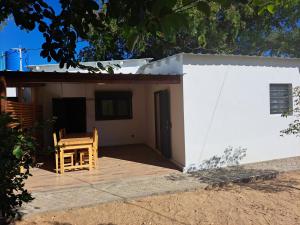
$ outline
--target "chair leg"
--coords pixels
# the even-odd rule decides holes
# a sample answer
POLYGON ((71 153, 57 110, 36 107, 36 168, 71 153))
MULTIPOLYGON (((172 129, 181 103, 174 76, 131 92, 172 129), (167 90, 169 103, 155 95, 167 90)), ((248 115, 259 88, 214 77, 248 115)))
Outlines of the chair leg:
POLYGON ((58 152, 56 150, 55 154, 55 158, 56 168, 56 172, 58 175, 58 152))
POLYGON ((94 167, 96 168, 96 162, 98 157, 97 152, 97 151, 98 150, 94 149, 93 153, 93 157, 94 161, 93 159, 94 163, 94 167))
POLYGON ((83 165, 83 159, 84 153, 83 155, 80 151, 80 165, 83 165))
POLYGON ((74 166, 74 158, 72 154, 71 157, 71 165, 74 166))

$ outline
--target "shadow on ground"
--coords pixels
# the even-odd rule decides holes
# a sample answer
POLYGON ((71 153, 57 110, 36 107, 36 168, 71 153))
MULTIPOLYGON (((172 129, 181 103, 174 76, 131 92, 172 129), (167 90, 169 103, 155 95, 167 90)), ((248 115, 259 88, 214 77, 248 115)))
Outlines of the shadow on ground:
MULTIPOLYGON (((72 225, 74 224, 66 222, 50 221, 45 221, 45 224, 54 225, 72 225)), ((115 225, 117 224, 109 223, 100 223, 97 225, 115 225)), ((38 223, 34 222, 32 222, 31 225, 38 225, 38 223)))
POLYGON ((240 186, 245 188, 263 192, 268 193, 273 193, 285 191, 300 190, 299 185, 300 187, 300 182, 295 180, 281 180, 273 179, 275 180, 270 180, 262 182, 248 183, 241 183, 239 184, 240 186))
MULTIPOLYGON (((188 176, 195 178, 200 182, 207 184, 207 189, 216 188, 223 188, 226 190, 230 189, 229 184, 233 184, 238 185, 245 188, 271 193, 285 191, 292 189, 300 190, 300 182, 295 179, 284 180, 286 179, 276 179, 280 171, 274 170, 252 169, 245 168, 239 165, 239 167, 219 168, 220 169, 205 170, 194 172, 189 173, 188 176)), ((171 177, 168 179, 179 180, 184 179, 180 177, 171 177)))

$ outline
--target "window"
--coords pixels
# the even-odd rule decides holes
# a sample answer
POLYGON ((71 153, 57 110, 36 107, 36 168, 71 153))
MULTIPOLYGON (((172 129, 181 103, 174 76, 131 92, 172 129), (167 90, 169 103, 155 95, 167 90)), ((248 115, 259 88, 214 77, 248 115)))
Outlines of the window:
POLYGON ((293 105, 292 92, 292 85, 290 84, 270 84, 270 113, 273 114, 280 114, 287 113, 292 114, 293 105))
POLYGON ((98 91, 96 92, 95 93, 95 119, 98 120, 115 120, 128 119, 132 119, 132 92, 128 91, 98 91))

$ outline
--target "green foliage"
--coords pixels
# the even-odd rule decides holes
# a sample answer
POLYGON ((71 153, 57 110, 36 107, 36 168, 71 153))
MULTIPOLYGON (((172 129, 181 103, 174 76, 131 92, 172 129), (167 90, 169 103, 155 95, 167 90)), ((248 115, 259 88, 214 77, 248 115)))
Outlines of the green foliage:
POLYGON ((34 153, 36 147, 36 143, 30 134, 21 131, 15 128, 13 129, 8 127, 8 124, 15 122, 8 114, 0 114, 0 179, 1 183, 0 188, 0 210, 3 217, 8 218, 13 217, 23 202, 28 202, 33 199, 30 193, 26 190, 24 186, 24 182, 30 175, 29 168, 32 164, 32 157, 34 153), (20 171, 21 166, 25 171, 20 171))
POLYGON ((289 127, 281 131, 281 136, 288 135, 295 135, 299 137, 300 135, 300 87, 295 87, 293 92, 294 106, 292 112, 288 112, 282 115, 283 117, 287 117, 291 115, 291 114, 293 115, 295 119, 287 126, 289 127))
MULTIPOLYGON (((87 40, 91 41, 91 47, 81 54, 82 58, 119 58, 121 53, 118 41, 124 42, 124 50, 132 51, 137 56, 153 56, 157 58, 180 51, 195 52, 210 52, 243 53, 247 50, 254 54, 260 53, 269 48, 263 45, 261 40, 277 29, 279 19, 287 19, 280 16, 288 12, 299 19, 299 0, 209 0, 126 0, 110 1, 106 3, 102 0, 60 0, 60 10, 54 11, 50 1, 40 0, 26 0, 20 1, 6 0, 0 2, 0 18, 1 24, 11 15, 17 25, 22 29, 30 31, 37 27, 44 37, 44 41, 40 55, 45 58, 59 62, 61 67, 80 66, 75 50, 77 42, 81 40, 87 40), (254 47, 249 48, 249 40, 254 43, 254 47)), ((280 54, 287 49, 280 46, 275 48, 280 54)), ((270 42, 282 38, 281 31, 276 39, 270 38, 270 42)), ((289 27, 289 20, 285 27, 289 27)))
MULTIPOLYGON (((181 52, 206 53, 241 54, 250 55, 264 55, 267 51, 270 55, 277 56, 281 56, 300 57, 300 30, 299 26, 300 10, 300 0, 293 1, 278 2, 268 1, 252 1, 250 4, 245 1, 183 1, 177 4, 175 12, 179 11, 183 14, 177 18, 182 21, 177 25, 177 19, 166 17, 166 22, 163 21, 162 28, 167 27, 164 29, 160 29, 158 24, 154 22, 149 25, 158 32, 148 32, 143 38, 139 36, 138 40, 134 39, 139 32, 131 34, 129 43, 134 46, 133 57, 152 57, 156 59, 181 52), (266 10, 260 10, 265 7, 265 3, 268 3, 266 10), (273 4, 277 7, 268 6, 273 4), (176 29, 172 30, 174 24, 176 29), (272 14, 268 9, 272 10, 272 14)), ((112 39, 105 39, 102 33, 92 31, 88 34, 88 38, 90 45, 81 51, 80 58, 86 61, 94 60, 119 59, 123 57, 122 53, 133 49, 120 45, 120 41, 126 41, 127 33, 122 33, 123 29, 117 23, 113 23, 113 31, 111 34, 112 39)))

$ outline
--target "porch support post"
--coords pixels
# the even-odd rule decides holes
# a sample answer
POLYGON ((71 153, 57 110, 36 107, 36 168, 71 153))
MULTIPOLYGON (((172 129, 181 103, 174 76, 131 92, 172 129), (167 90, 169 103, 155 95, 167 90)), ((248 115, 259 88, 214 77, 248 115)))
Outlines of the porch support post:
POLYGON ((2 76, 0 76, 0 113, 5 112, 6 108, 6 81, 4 77, 2 76))
POLYGON ((32 114, 33 120, 33 126, 36 121, 37 119, 36 110, 37 112, 37 106, 36 101, 37 103, 36 99, 37 101, 37 89, 34 87, 32 87, 31 90, 31 100, 33 115, 32 114))

